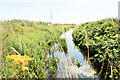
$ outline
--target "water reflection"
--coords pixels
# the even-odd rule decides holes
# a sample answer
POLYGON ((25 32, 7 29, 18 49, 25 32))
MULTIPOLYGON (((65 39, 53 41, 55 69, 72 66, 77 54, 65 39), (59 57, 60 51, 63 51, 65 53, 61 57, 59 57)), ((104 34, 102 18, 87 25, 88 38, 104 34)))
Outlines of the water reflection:
MULTIPOLYGON (((55 44, 52 48, 54 55, 59 58, 60 61, 59 62, 57 65, 57 70, 56 77, 59 78, 88 78, 86 77, 91 78, 94 74, 95 72, 90 65, 87 65, 87 61, 83 56, 80 51, 76 48, 72 40, 72 35, 73 29, 70 29, 70 30, 63 34, 62 35, 60 38, 62 38, 66 40, 67 48, 67 54, 64 54, 62 51, 58 50, 59 46, 58 48, 58 44, 55 44), (75 64, 74 66, 72 63, 71 57, 74 57, 75 61, 81 62, 79 63, 83 65, 78 68, 75 64)), ((97 76, 94 76, 94 78, 97 78, 97 76)))

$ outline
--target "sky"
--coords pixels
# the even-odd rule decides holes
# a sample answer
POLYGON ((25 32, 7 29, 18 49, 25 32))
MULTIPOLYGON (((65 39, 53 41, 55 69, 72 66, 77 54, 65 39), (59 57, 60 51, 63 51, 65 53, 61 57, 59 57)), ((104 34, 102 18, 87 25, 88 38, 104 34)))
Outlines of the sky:
POLYGON ((63 23, 78 24, 86 22, 95 21, 107 18, 114 17, 118 17, 118 3, 120 0, 0 0, 0 20, 4 20, 21 19, 35 21, 40 21, 56 23, 63 23))

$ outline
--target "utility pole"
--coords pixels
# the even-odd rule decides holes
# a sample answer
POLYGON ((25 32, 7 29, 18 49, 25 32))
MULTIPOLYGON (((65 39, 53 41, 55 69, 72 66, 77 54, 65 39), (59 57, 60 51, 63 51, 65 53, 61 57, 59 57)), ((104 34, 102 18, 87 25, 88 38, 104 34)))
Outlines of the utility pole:
MULTIPOLYGON (((119 30, 118 37, 119 41, 118 39, 118 44, 120 44, 120 0, 118 3, 118 22, 119 20, 118 25, 119 30)), ((118 47, 119 49, 119 53, 120 51, 120 45, 118 47)), ((117 71, 120 72, 120 68, 119 66, 119 71, 117 71)), ((119 73, 119 77, 120 77, 120 73, 119 73)), ((120 60, 119 63, 120 65, 120 60)))
POLYGON ((118 3, 118 19, 120 22, 120 0, 118 3))
MULTIPOLYGON (((118 3, 118 26, 120 32, 120 0, 118 3)), ((120 35, 120 34, 119 33, 119 35, 120 35)), ((120 39, 120 38, 119 37, 119 39, 120 39)))

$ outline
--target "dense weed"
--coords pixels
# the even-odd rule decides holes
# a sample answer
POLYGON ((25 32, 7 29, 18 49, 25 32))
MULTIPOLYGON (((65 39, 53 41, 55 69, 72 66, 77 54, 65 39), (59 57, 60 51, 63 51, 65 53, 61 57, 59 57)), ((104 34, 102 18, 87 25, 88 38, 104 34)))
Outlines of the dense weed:
POLYGON ((73 35, 73 40, 76 45, 82 50, 83 54, 86 54, 92 63, 93 66, 94 64, 94 68, 97 68, 98 77, 99 76, 102 78, 111 78, 118 79, 120 74, 119 72, 120 64, 120 49, 119 45, 120 43, 118 39, 119 32, 118 27, 118 21, 117 19, 113 19, 109 18, 110 19, 106 19, 99 21, 93 22, 89 22, 84 24, 80 24, 82 25, 78 28, 74 30, 73 35), (89 49, 89 55, 88 53, 87 49, 88 51, 89 49), (87 33, 87 37, 86 35, 87 33))
MULTIPOLYGON (((55 73, 56 71, 56 65, 58 61, 58 59, 54 56, 47 58, 47 54, 51 49, 53 45, 59 41, 60 41, 61 45, 65 48, 65 44, 62 43, 65 40, 60 40, 59 38, 62 33, 63 33, 65 29, 66 31, 73 27, 75 25, 52 25, 52 23, 38 22, 29 21, 25 20, 13 20, 9 21, 5 21, 1 23, 2 27, 2 78, 38 78, 47 78, 47 69, 49 72, 51 78, 55 73), (13 66, 13 62, 5 58, 9 55, 17 55, 15 51, 17 51, 21 56, 25 56, 26 55, 34 59, 30 61, 27 65, 27 67, 24 66, 24 72, 18 69, 21 69, 19 68, 11 67, 13 66), (11 47, 15 49, 14 50, 12 49, 11 48, 11 47)), ((66 52, 66 49, 65 50, 66 52)))

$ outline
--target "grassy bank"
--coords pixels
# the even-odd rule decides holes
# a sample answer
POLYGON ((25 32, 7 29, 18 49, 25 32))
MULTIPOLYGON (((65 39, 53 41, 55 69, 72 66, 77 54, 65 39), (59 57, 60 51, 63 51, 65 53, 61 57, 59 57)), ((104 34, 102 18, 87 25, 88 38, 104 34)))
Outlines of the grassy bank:
POLYGON ((52 25, 51 23, 39 22, 30 21, 24 20, 10 20, 12 21, 7 21, 1 22, 2 28, 2 78, 39 78, 47 78, 47 69, 50 76, 54 76, 54 74, 56 71, 56 64, 58 60, 57 59, 55 56, 47 58, 47 54, 49 50, 50 51, 52 46, 60 41, 61 45, 63 45, 64 48, 66 46, 62 44, 66 41, 64 40, 60 40, 59 38, 61 35, 63 33, 71 28, 72 28, 76 25, 52 25), (15 55, 17 54, 15 53, 20 54, 21 57, 25 57, 23 56, 26 55, 33 59, 27 63, 26 61, 26 65, 24 64, 27 67, 25 68, 21 68, 19 67, 24 65, 22 63, 16 64, 15 60, 17 60, 18 56, 15 56, 15 58, 9 56, 10 59, 5 58, 9 55, 15 55), (14 60, 14 61, 12 60, 13 58, 14 60), (15 66, 15 67, 13 66, 14 64, 15 66), (24 70, 19 70, 22 69, 24 70))
POLYGON ((89 22, 82 24, 81 25, 79 28, 75 29, 72 35, 73 35, 73 40, 76 45, 77 45, 84 55, 86 55, 86 59, 87 58, 89 63, 93 65, 96 70, 97 68, 97 72, 98 76, 99 76, 104 79, 107 78, 111 78, 118 79, 120 74, 119 72, 120 64, 120 45, 119 47, 120 41, 118 39, 119 32, 118 27, 118 21, 117 19, 113 19, 109 18, 110 19, 106 19, 94 22, 89 22))

